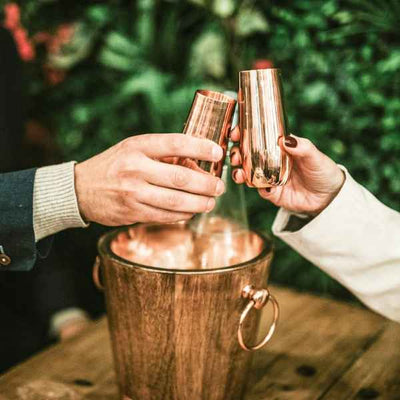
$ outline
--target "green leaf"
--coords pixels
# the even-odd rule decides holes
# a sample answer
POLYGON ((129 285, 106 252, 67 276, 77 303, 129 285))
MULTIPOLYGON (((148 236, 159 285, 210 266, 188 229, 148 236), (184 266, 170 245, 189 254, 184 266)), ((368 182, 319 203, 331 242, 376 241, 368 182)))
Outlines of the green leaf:
POLYGON ((95 5, 88 7, 88 8, 86 12, 87 17, 92 21, 96 23, 96 24, 103 25, 109 21, 110 17, 110 9, 108 6, 104 5, 95 5))
POLYGON ((236 6, 235 1, 233 0, 214 0, 212 7, 213 12, 219 17, 221 18, 225 18, 229 17, 234 13, 236 6))
POLYGON ((109 68, 110 68, 122 71, 132 71, 136 65, 132 61, 132 59, 124 55, 121 55, 114 52, 105 48, 101 52, 98 57, 99 63, 109 68))
POLYGON ((321 81, 317 81, 309 85, 304 89, 302 97, 305 104, 312 105, 319 103, 325 99, 330 91, 329 87, 325 82, 321 81))
POLYGON ((111 50, 124 55, 131 56, 138 56, 140 53, 140 47, 128 38, 122 34, 116 31, 111 31, 106 37, 105 41, 105 45, 111 50))
POLYGON ((400 50, 396 49, 391 52, 388 58, 379 62, 377 66, 378 70, 383 73, 400 71, 400 50))
POLYGON ((255 33, 267 33, 269 30, 269 25, 265 16, 258 10, 249 8, 245 8, 240 10, 236 20, 236 34, 240 37, 246 37, 255 33))
POLYGON ((227 54, 225 39, 221 33, 213 31, 206 31, 199 37, 193 45, 189 63, 190 76, 210 76, 217 79, 220 79, 224 77, 226 72, 227 54))
POLYGON ((188 0, 188 2, 196 5, 199 6, 205 7, 206 5, 206 0, 188 0))

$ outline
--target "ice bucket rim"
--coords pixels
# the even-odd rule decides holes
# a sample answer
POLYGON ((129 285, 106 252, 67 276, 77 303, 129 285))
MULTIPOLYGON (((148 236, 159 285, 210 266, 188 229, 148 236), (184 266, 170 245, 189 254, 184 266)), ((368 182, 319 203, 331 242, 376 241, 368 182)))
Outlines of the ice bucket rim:
POLYGON ((144 271, 158 273, 176 275, 201 275, 222 273, 231 272, 249 267, 258 263, 262 259, 264 258, 269 261, 272 259, 275 247, 273 242, 269 235, 267 235, 257 230, 249 229, 263 240, 263 249, 257 256, 247 261, 229 266, 209 269, 170 269, 158 267, 154 267, 134 262, 124 259, 113 252, 110 247, 111 241, 120 233, 126 231, 135 226, 142 225, 149 225, 140 223, 133 225, 120 227, 112 230, 102 235, 99 239, 97 245, 98 253, 102 259, 107 258, 114 262, 116 262, 120 265, 125 267, 134 268, 144 271))

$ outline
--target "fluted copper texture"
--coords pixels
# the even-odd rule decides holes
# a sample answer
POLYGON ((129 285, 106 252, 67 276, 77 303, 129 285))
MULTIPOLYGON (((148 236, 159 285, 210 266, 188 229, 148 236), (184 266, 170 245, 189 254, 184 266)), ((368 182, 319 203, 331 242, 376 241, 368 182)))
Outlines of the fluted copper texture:
POLYGON ((239 124, 241 135, 240 147, 246 179, 246 183, 249 187, 266 188, 285 184, 288 179, 291 165, 289 156, 281 150, 279 143, 288 134, 286 116, 284 107, 281 74, 280 69, 266 69, 258 70, 240 71, 239 76, 239 91, 238 95, 239 109, 239 124))
POLYGON ((218 162, 211 162, 200 160, 181 159, 177 163, 195 169, 198 167, 207 172, 220 177, 222 173, 222 168, 226 153, 229 132, 236 103, 236 100, 221 93, 207 90, 199 90, 195 93, 190 112, 184 127, 183 133, 189 135, 209 139, 217 143, 223 148, 224 154, 222 160, 218 162))

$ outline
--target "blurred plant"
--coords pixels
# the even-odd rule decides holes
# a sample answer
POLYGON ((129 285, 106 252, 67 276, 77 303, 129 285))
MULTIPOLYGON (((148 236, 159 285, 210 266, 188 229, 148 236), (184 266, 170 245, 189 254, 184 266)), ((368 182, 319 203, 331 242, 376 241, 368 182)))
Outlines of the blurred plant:
POLYGON ((28 37, 26 29, 21 25, 20 16, 20 10, 19 6, 15 3, 9 3, 5 5, 4 10, 5 17, 4 20, 4 26, 11 31, 17 46, 21 59, 25 61, 32 61, 35 57, 35 53, 34 48, 32 42, 28 37))
MULTIPOLYGON (((32 38, 39 32, 52 34, 51 39, 36 43, 37 58, 28 65, 31 115, 45 122, 57 132, 58 141, 66 158, 82 159, 133 133, 164 131, 180 132, 196 88, 203 87, 220 90, 236 89, 238 70, 273 65, 282 69, 291 131, 312 139, 326 154, 348 167, 354 176, 388 205, 397 208, 400 191, 400 97, 400 0, 314 0, 299 2, 284 0, 278 2, 255 0, 122 0, 87 2, 60 0, 47 1, 21 0, 14 3, 12 12, 5 10, 5 23, 15 28, 16 12, 15 4, 21 8, 21 20, 32 38), (62 75, 50 78, 43 66, 51 69, 62 75)), ((273 276, 277 281, 341 295, 345 292, 333 281, 279 242, 273 276)), ((268 232, 275 213, 274 207, 261 200, 253 190, 246 191, 252 225, 268 232)))

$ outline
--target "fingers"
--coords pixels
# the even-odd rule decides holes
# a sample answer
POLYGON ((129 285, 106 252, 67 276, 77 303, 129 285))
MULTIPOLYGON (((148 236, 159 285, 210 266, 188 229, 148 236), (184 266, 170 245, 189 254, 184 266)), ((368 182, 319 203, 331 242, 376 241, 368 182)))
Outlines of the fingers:
POLYGON ((160 209, 146 204, 141 204, 137 209, 137 215, 141 215, 138 219, 134 218, 139 222, 149 222, 166 223, 170 223, 187 220, 193 217, 192 213, 177 212, 165 210, 160 209))
POLYGON ((239 168, 240 169, 237 169, 233 170, 232 174, 232 178, 237 184, 241 184, 245 182, 245 174, 243 170, 239 168))
POLYGON ((186 157, 198 160, 213 161, 220 161, 223 155, 223 150, 219 145, 210 140, 182 134, 147 134, 128 139, 133 141, 132 147, 139 149, 150 158, 155 158, 159 159, 167 157, 186 157))
POLYGON ((303 138, 290 134, 290 135, 281 140, 280 139, 280 144, 283 148, 285 152, 291 155, 296 158, 318 158, 322 154, 316 147, 309 139, 303 138))
POLYGON ((271 202, 276 205, 279 204, 280 199, 283 187, 282 186, 278 186, 276 187, 258 189, 258 193, 259 193, 261 197, 271 202))
POLYGON ((232 141, 237 142, 239 142, 240 138, 240 131, 238 126, 237 126, 231 131, 230 136, 232 140, 232 141))
POLYGON ((221 179, 204 172, 195 171, 189 168, 177 165, 173 165, 148 159, 146 167, 143 173, 143 178, 150 184, 167 188, 175 189, 186 192, 206 196, 213 197, 221 195, 225 190, 225 185, 221 179))
POLYGON ((242 164, 242 160, 240 152, 239 147, 235 146, 233 147, 232 148, 230 154, 230 159, 232 166, 239 166, 242 164))
POLYGON ((155 207, 159 209, 182 212, 191 214, 207 212, 211 211, 215 205, 215 201, 213 197, 198 195, 172 189, 159 187, 147 183, 138 194, 138 199, 141 203, 155 207))

